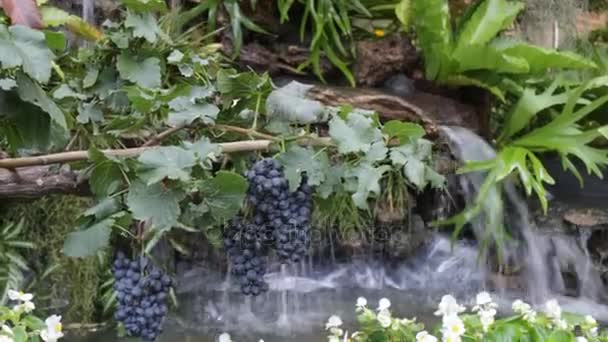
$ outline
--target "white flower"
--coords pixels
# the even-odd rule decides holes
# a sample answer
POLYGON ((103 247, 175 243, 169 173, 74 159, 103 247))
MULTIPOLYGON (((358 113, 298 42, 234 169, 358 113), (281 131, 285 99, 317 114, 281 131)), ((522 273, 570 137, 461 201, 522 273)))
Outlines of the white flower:
POLYGON ((328 338, 329 342, 341 342, 339 337, 338 336, 330 335, 328 338))
POLYGON ((536 315, 537 315, 536 311, 532 310, 529 310, 529 311, 523 314, 523 319, 528 322, 533 323, 536 321, 536 315))
POLYGON ((326 324, 326 328, 324 329, 328 330, 332 328, 336 328, 340 327, 343 323, 340 317, 336 315, 332 315, 328 320, 326 324))
POLYGON ((480 321, 482 325, 484 332, 488 331, 489 326, 493 324, 495 320, 494 318, 496 314, 496 310, 494 309, 489 309, 485 310, 481 310, 479 313, 480 321))
POLYGON ((381 300, 380 298, 378 309, 376 310, 381 311, 386 310, 391 306, 391 302, 386 298, 382 298, 381 300))
POLYGON ((377 319, 380 325, 384 328, 388 328, 391 324, 391 316, 389 311, 387 310, 383 310, 379 312, 377 316, 377 319))
POLYGON ((556 299, 551 299, 545 303, 545 312, 547 316, 556 320, 561 318, 561 314, 562 312, 561 308, 558 303, 556 299))
POLYGON ((34 303, 30 301, 26 301, 21 304, 16 305, 13 307, 13 311, 22 311, 26 313, 32 312, 35 308, 35 304, 34 303))
POLYGON ((359 308, 363 308, 366 307, 367 303, 367 302, 366 298, 362 297, 359 297, 357 300, 356 306, 359 308))
POLYGON ((489 293, 484 291, 479 293, 478 293, 476 297, 476 305, 472 308, 473 312, 485 309, 497 308, 498 306, 497 304, 493 302, 491 297, 489 293))
POLYGON ((3 335, 0 335, 0 342, 14 342, 14 339, 11 337, 3 335))
POLYGON ((594 327, 590 329, 589 330, 589 334, 594 337, 596 337, 598 334, 598 327, 596 327, 598 326, 594 327))
POLYGON ((554 323, 557 328, 561 330, 566 330, 568 329, 568 325, 566 321, 562 319, 558 319, 554 320, 554 323))
POLYGON ((59 339, 64 336, 62 331, 61 316, 56 315, 52 315, 45 320, 46 328, 40 332, 40 337, 46 342, 55 342, 59 339))
POLYGON ((575 342, 588 342, 588 341, 585 337, 579 336, 580 337, 576 337, 575 342))
POLYGON ((440 316, 449 316, 457 314, 463 312, 466 308, 463 306, 458 304, 455 298, 450 295, 444 295, 441 300, 439 304, 438 309, 435 313, 435 315, 440 316))
POLYGON ((460 318, 456 315, 452 314, 453 315, 447 315, 443 317, 443 321, 442 336, 444 342, 457 342, 461 340, 461 336, 466 332, 464 324, 460 318))
POLYGON ((585 323, 590 326, 593 327, 597 326, 597 321, 590 315, 586 315, 585 318, 585 323))
POLYGON ((28 302, 32 301, 34 295, 20 291, 8 290, 8 295, 9 299, 15 301, 28 302))
POLYGON ((232 342, 231 336, 227 333, 222 333, 218 338, 218 342, 232 342))
POLYGON ((401 320, 401 324, 405 325, 409 325, 414 323, 416 322, 416 318, 415 317, 411 319, 409 319, 405 318, 401 320))
POLYGON ((416 342, 437 342, 437 338, 435 336, 431 335, 426 331, 422 331, 416 334, 416 342))
POLYGON ((519 299, 518 299, 513 302, 512 307, 513 311, 519 314, 523 314, 531 310, 531 306, 528 304, 519 299))

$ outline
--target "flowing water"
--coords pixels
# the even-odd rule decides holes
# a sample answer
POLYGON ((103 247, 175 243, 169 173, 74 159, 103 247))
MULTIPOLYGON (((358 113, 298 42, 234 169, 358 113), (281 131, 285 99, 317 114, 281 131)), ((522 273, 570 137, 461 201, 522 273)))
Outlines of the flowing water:
MULTIPOLYGON (((414 317, 430 326, 436 322, 433 312, 442 295, 449 293, 468 304, 481 289, 491 291, 501 307, 501 313, 508 309, 512 300, 520 298, 539 304, 550 298, 557 298, 566 311, 591 314, 603 321, 608 321, 608 309, 604 295, 606 290, 598 273, 594 268, 586 246, 591 232, 580 231, 579 235, 557 231, 552 227, 536 227, 533 223, 526 203, 512 184, 506 184, 504 188, 491 191, 484 205, 486 210, 500 214, 490 218, 483 217, 472 223, 472 230, 479 240, 488 234, 501 234, 494 226, 502 223, 515 238, 506 242, 504 250, 505 259, 519 270, 516 276, 502 276, 490 267, 489 254, 485 252, 480 260, 477 244, 465 240, 454 242, 440 234, 435 234, 415 256, 396 264, 370 258, 355 259, 342 263, 334 261, 331 255, 322 266, 309 261, 294 265, 271 265, 266 278, 270 288, 269 292, 257 298, 245 298, 224 274, 206 268, 189 270, 179 278, 178 297, 181 301, 179 309, 169 319, 160 341, 214 341, 221 332, 229 332, 235 341, 257 341, 262 338, 268 342, 281 341, 325 341, 324 323, 331 314, 339 314, 344 321, 346 329, 355 329, 354 305, 358 296, 364 296, 372 306, 382 297, 391 298, 393 312, 400 317, 414 317)), ((445 132, 451 142, 455 154, 462 160, 484 160, 495 157, 495 151, 482 139, 470 131, 460 128, 445 128, 445 132)), ((470 174, 460 179, 463 195, 468 203, 472 202, 483 180, 483 174, 470 174)), ((107 333, 81 340, 91 342, 116 340, 113 334, 107 333)))
POLYGON ((95 0, 82 0, 82 17, 86 22, 90 24, 95 25, 95 0))

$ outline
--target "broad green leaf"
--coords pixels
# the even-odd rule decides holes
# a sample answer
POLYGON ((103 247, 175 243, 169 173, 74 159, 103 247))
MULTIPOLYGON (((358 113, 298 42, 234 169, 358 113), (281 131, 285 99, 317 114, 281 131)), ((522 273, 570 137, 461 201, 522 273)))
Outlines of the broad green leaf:
POLYGON ((389 166, 385 165, 379 167, 375 167, 369 164, 361 164, 355 168, 351 168, 346 171, 346 176, 354 178, 357 180, 356 192, 352 196, 353 201, 358 208, 364 209, 368 209, 368 204, 367 202, 371 194, 375 195, 379 195, 381 190, 379 181, 382 177, 390 168, 389 166))
POLYGON ((484 45, 488 43, 497 36, 499 32, 509 27, 512 23, 520 11, 522 11, 525 5, 521 2, 504 0, 485 0, 479 5, 467 21, 463 25, 460 34, 457 39, 457 49, 465 49, 471 45, 484 45))
POLYGON ((141 113, 146 113, 155 111, 160 108, 160 101, 157 101, 157 95, 154 91, 147 89, 140 88, 139 86, 134 85, 132 86, 127 86, 122 88, 127 91, 126 92, 128 98, 130 102, 134 109, 141 113))
POLYGON ((382 161, 386 159, 388 155, 389 150, 384 142, 385 141, 377 141, 371 144, 370 150, 364 155, 362 161, 372 163, 382 161))
POLYGON ((43 22, 48 26, 54 27, 63 25, 67 23, 70 17, 69 13, 57 7, 51 6, 45 6, 39 9, 42 17, 43 22))
POLYGON ((192 152, 176 146, 162 146, 144 152, 137 160, 142 164, 141 168, 138 172, 139 177, 148 185, 159 182, 166 178, 175 180, 188 181, 190 177, 191 168, 196 164, 196 157, 192 152))
POLYGON ((21 25, 12 26, 8 28, 4 25, 0 24, 0 66, 5 69, 15 68, 21 66, 24 72, 38 82, 45 83, 49 81, 51 75, 52 63, 54 55, 47 46, 44 33, 21 25))
POLYGON ((295 191, 300 186, 301 182, 302 174, 306 173, 309 185, 319 185, 323 182, 325 169, 316 157, 316 153, 313 149, 305 148, 292 144, 286 152, 281 154, 277 159, 284 167, 284 172, 289 184, 290 190, 295 191))
POLYGON ((99 74, 99 69, 98 69, 94 67, 88 69, 86 74, 83 80, 83 85, 81 86, 85 89, 92 87, 97 81, 99 74))
POLYGON ((20 326, 19 326, 12 328, 13 332, 13 338, 14 342, 27 342, 28 340, 28 336, 26 331, 24 327, 20 326))
POLYGON ((168 124, 173 126, 188 125, 197 119, 201 119, 205 124, 213 124, 219 113, 219 108, 213 104, 209 103, 194 103, 189 97, 181 96, 169 102, 169 106, 171 110, 167 121, 168 124))
POLYGON ((407 31, 411 23, 411 15, 412 17, 411 8, 411 2, 416 0, 400 0, 398 4, 395 7, 395 13, 403 28, 407 31))
POLYGON ((508 73, 522 74, 530 72, 530 67, 527 61, 523 58, 517 55, 511 55, 504 52, 491 45, 467 45, 454 50, 452 57, 456 63, 454 72, 460 72, 480 70, 490 70, 501 73, 508 73))
POLYGON ((67 47, 67 41, 65 36, 62 32, 58 32, 46 30, 44 32, 47 44, 49 48, 58 52, 63 52, 67 47))
POLYGON ((41 109, 49 115, 51 119, 61 127, 67 130, 67 125, 64 114, 60 108, 53 102, 44 90, 39 85, 23 74, 18 73, 16 79, 18 86, 17 90, 20 98, 23 100, 35 105, 41 109))
POLYGON ((376 127, 375 123, 371 118, 358 113, 353 112, 344 120, 336 115, 329 123, 329 134, 336 143, 338 147, 338 151, 342 154, 361 152, 367 153, 374 142, 382 139, 381 131, 376 127))
POLYGON ((201 183, 201 194, 203 195, 212 215, 217 222, 226 222, 234 217, 240 210, 248 189, 248 184, 245 178, 233 172, 223 171, 219 171, 215 177, 211 179, 205 180, 201 183))
POLYGON ((85 230, 73 232, 67 235, 63 249, 64 254, 70 257, 81 258, 93 255, 99 250, 108 246, 111 232, 111 228, 114 223, 114 219, 108 218, 94 224, 85 230))
POLYGON ((306 95, 313 86, 292 81, 287 85, 271 92, 266 101, 266 112, 269 117, 278 118, 288 122, 304 124, 327 121, 327 112, 324 105, 318 101, 306 98, 306 95))
POLYGON ((94 163, 91 167, 89 183, 94 194, 101 196, 105 196, 110 195, 119 190, 125 180, 121 169, 121 164, 116 160, 112 158, 109 158, 100 151, 94 148, 89 151, 89 157, 94 163))
POLYGON ((603 126, 599 128, 598 127, 598 132, 604 136, 604 138, 608 139, 608 126, 603 126))
POLYGON ((154 43, 157 41, 160 30, 156 19, 151 12, 139 14, 129 11, 126 18, 125 23, 125 27, 133 29, 133 36, 137 38, 143 38, 150 43, 154 43))
POLYGON ((118 57, 117 64, 117 68, 122 78, 131 81, 144 88, 160 88, 161 84, 161 74, 160 61, 158 58, 152 57, 142 60, 138 60, 125 52, 118 57))
POLYGON ((78 111, 78 115, 75 119, 80 123, 85 124, 91 122, 91 123, 96 122, 102 122, 104 118, 100 105, 94 102, 90 102, 88 103, 83 103, 79 106, 78 111))
POLYGON ((119 204, 116 198, 107 197, 94 206, 86 210, 83 214, 83 216, 93 216, 97 219, 104 219, 111 215, 115 213, 120 209, 119 204))
POLYGON ((454 86, 466 87, 467 86, 473 86, 488 90, 491 93, 505 103, 506 99, 505 94, 501 88, 497 85, 486 82, 486 80, 476 77, 471 77, 464 75, 450 75, 445 81, 446 84, 454 86))
POLYGON ((408 144, 397 147, 391 148, 390 154, 390 158, 393 164, 398 165, 403 165, 404 174, 409 182, 415 186, 418 190, 422 190, 426 187, 431 177, 433 182, 438 182, 439 180, 436 172, 431 169, 426 164, 432 152, 432 143, 424 139, 419 139, 408 144), (427 177, 427 169, 430 170, 427 177))
POLYGON ((122 3, 128 8, 137 12, 157 12, 155 11, 161 12, 166 11, 167 8, 164 0, 122 0, 122 3))
POLYGON ((84 94, 78 93, 73 90, 66 84, 62 84, 54 91, 53 92, 53 98, 60 100, 67 98, 75 98, 80 100, 84 100, 88 97, 84 94))
POLYGON ((436 79, 441 73, 441 69, 446 67, 446 63, 453 48, 453 43, 450 12, 447 0, 412 0, 412 16, 418 44, 422 51, 425 58, 427 79, 436 79))
POLYGON ((1 78, 0 81, 0 89, 3 90, 7 91, 12 89, 16 87, 17 85, 16 81, 14 79, 10 78, 1 78))
POLYGON ((594 62, 576 53, 568 51, 560 51, 546 48, 520 41, 501 39, 491 45, 506 55, 523 59, 527 61, 531 73, 540 73, 552 68, 577 69, 596 68, 597 66, 594 62))
POLYGON ((397 138, 401 144, 404 144, 411 140, 415 140, 423 137, 426 133, 423 127, 417 124, 408 122, 404 122, 396 120, 391 120, 384 124, 382 129, 383 133, 387 135, 389 140, 397 138))
POLYGON ((190 151, 194 153, 197 158, 198 158, 200 163, 205 167, 210 168, 213 164, 209 162, 215 161, 221 153, 221 149, 219 145, 211 143, 208 137, 203 137, 197 141, 193 143, 185 142, 185 148, 190 151))
POLYGON ((127 204, 135 219, 149 221, 155 227, 159 229, 166 229, 170 228, 176 224, 181 212, 179 201, 183 195, 176 190, 165 188, 162 183, 156 183, 151 185, 147 185, 143 182, 134 180, 131 184, 127 198, 127 204))

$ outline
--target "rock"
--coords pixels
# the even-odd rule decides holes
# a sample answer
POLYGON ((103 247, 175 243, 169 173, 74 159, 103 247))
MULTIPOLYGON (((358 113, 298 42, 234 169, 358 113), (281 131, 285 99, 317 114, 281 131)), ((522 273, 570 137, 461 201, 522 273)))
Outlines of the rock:
POLYGON ((608 224, 608 213, 600 209, 591 208, 589 209, 570 209, 564 214, 563 219, 567 222, 580 227, 591 227, 608 224))
POLYGON ((419 59, 415 49, 408 38, 403 35, 392 35, 385 38, 379 39, 369 39, 357 42, 356 47, 357 54, 355 64, 353 69, 355 78, 359 86, 374 86, 379 85, 390 77, 401 72, 412 72, 417 64, 419 59))

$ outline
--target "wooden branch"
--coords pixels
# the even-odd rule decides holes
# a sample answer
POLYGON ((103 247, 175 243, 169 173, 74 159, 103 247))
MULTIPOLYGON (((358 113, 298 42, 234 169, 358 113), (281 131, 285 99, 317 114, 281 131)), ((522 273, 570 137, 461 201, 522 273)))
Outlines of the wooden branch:
POLYGON ((78 173, 66 168, 62 168, 56 171, 56 167, 46 166, 35 166, 33 167, 19 168, 11 170, 0 169, 0 199, 32 199, 39 198, 46 195, 58 193, 86 196, 91 195, 87 182, 81 179, 78 173))
MULTIPOLYGON (((89 159, 89 155, 88 151, 72 151, 39 156, 0 159, 0 169, 13 169, 22 167, 48 165, 52 164, 65 163, 87 160, 89 159)), ((267 140, 261 140, 241 141, 222 143, 218 144, 224 153, 247 152, 265 150, 269 149, 270 145, 277 141, 265 139, 267 140)), ((139 155, 148 150, 156 148, 149 146, 147 147, 142 147, 114 150, 103 150, 102 152, 108 156, 121 157, 134 157, 139 155)), ((303 137, 297 140, 303 145, 322 146, 331 146, 331 138, 311 138, 303 137)))
POLYGON ((173 127, 170 128, 156 135, 144 144, 141 146, 145 147, 157 145, 159 143, 167 137, 173 134, 186 127, 188 126, 184 124, 185 125, 180 125, 173 127))

